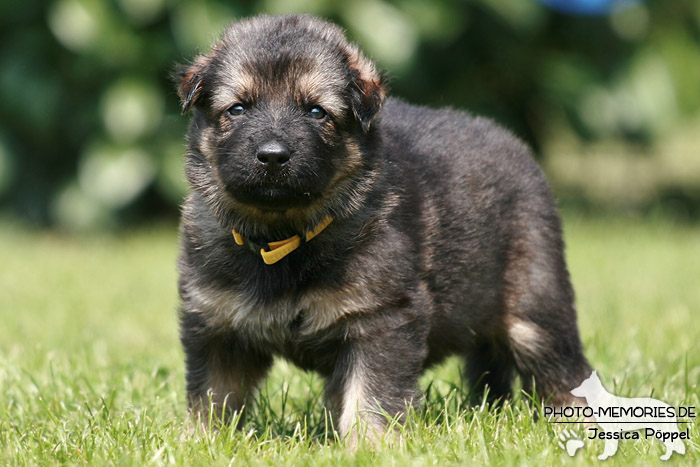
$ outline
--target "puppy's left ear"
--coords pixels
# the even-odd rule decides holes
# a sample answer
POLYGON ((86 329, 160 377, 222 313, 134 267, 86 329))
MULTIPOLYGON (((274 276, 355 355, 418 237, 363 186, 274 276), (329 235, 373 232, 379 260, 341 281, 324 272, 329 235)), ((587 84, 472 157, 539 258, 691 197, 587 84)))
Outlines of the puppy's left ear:
POLYGON ((381 108, 386 96, 386 91, 385 78, 377 69, 376 65, 362 54, 358 48, 352 45, 349 54, 349 65, 351 76, 351 103, 354 114, 365 133, 369 130, 374 119, 381 108))
POLYGON ((205 71, 210 61, 210 57, 203 55, 197 56, 192 64, 184 65, 178 67, 173 74, 173 78, 177 87, 178 96, 180 97, 182 106, 182 113, 187 112, 198 100, 202 92, 205 71))

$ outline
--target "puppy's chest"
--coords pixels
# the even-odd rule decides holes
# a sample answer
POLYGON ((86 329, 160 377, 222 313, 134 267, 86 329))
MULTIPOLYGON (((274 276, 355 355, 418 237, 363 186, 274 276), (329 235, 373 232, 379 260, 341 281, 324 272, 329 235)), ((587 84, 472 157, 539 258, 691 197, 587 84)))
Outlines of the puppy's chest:
POLYGON ((245 292, 233 289, 225 290, 208 287, 193 287, 188 295, 190 299, 188 310, 192 312, 201 313, 210 327, 219 330, 230 329, 243 338, 257 343, 271 345, 277 350, 281 350, 288 344, 313 338, 314 335, 332 326, 347 315, 371 310, 377 307, 377 302, 367 290, 361 290, 360 284, 348 284, 341 288, 312 289, 298 294, 292 293, 274 300, 262 301, 245 292))

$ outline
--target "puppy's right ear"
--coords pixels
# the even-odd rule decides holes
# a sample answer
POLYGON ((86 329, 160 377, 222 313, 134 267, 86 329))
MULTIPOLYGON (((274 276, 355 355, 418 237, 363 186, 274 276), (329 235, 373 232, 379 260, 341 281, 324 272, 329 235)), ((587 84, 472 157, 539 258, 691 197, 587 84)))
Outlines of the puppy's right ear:
POLYGON ((197 56, 192 64, 178 66, 173 75, 173 76, 182 105, 181 109, 183 113, 187 112, 196 103, 202 92, 204 74, 211 59, 208 56, 202 55, 197 56))

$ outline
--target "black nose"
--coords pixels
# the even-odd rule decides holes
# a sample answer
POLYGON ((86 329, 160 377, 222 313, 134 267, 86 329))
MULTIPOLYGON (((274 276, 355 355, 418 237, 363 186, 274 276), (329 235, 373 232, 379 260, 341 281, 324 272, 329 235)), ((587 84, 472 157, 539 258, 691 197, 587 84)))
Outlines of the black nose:
POLYGON ((256 157, 257 157, 258 161, 262 163, 266 170, 273 171, 279 170, 290 161, 290 152, 286 146, 276 141, 270 141, 259 146, 256 157))

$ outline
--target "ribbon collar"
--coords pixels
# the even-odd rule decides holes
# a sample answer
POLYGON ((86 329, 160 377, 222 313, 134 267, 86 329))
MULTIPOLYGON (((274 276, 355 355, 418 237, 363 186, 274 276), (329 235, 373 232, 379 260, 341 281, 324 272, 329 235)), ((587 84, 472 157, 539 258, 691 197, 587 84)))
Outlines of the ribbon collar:
POLYGON ((303 239, 304 243, 309 241, 322 232, 334 219, 330 216, 326 216, 316 227, 302 235, 297 234, 284 240, 268 242, 266 248, 243 238, 235 228, 231 230, 236 244, 241 246, 247 243, 251 250, 262 257, 264 263, 268 265, 274 264, 301 246, 303 239))

